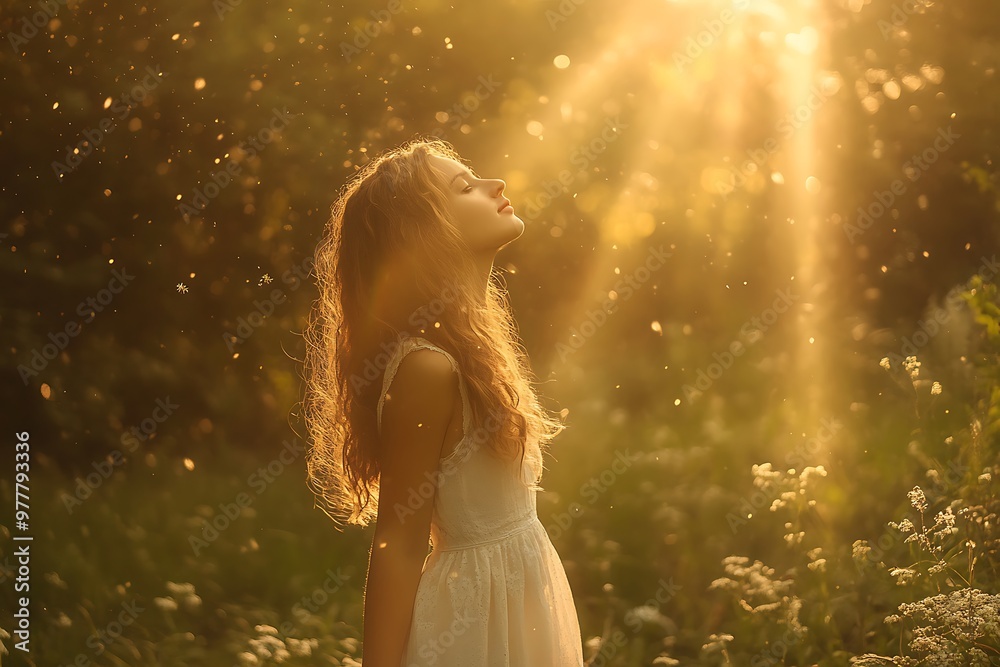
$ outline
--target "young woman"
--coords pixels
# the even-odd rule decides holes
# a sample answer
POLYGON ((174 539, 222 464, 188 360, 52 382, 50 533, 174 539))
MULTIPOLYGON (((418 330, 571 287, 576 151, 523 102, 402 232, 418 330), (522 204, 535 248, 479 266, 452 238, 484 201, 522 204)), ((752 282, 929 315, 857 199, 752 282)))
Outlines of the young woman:
POLYGON ((338 523, 375 524, 364 602, 363 660, 365 667, 582 667, 582 645, 574 601, 561 561, 536 513, 543 449, 565 426, 539 406, 503 289, 494 282, 493 261, 498 251, 522 235, 524 226, 505 197, 503 180, 479 178, 444 141, 416 139, 377 157, 357 172, 340 194, 314 262, 321 293, 308 328, 306 419, 311 432, 308 466, 309 483, 325 511, 338 523))

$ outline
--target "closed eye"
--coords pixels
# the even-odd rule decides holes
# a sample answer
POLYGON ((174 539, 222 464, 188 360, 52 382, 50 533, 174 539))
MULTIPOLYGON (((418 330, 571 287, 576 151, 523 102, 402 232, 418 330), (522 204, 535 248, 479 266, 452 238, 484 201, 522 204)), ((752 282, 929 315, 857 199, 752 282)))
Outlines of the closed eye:
POLYGON ((472 190, 474 188, 470 185, 468 185, 464 188, 463 188, 461 192, 464 193, 465 193, 472 190))

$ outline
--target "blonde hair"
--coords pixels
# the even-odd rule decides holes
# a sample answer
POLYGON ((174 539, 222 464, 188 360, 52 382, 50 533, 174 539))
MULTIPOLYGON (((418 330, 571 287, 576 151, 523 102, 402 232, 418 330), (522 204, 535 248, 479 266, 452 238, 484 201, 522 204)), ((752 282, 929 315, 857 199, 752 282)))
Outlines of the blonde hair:
POLYGON ((468 390, 474 430, 491 412, 500 424, 481 446, 494 456, 504 460, 527 456, 536 462, 539 476, 543 449, 566 426, 539 406, 527 357, 520 345, 504 286, 498 284, 492 271, 484 298, 480 274, 469 248, 452 221, 443 176, 428 158, 432 155, 464 162, 450 145, 440 140, 415 138, 376 157, 359 169, 340 191, 313 261, 319 292, 305 332, 306 341, 304 417, 310 440, 307 456, 307 482, 322 510, 336 522, 365 526, 378 515, 379 447, 376 414, 385 367, 395 347, 410 335, 420 336, 447 350, 457 360, 468 390), (391 306, 402 301, 407 313, 391 306))

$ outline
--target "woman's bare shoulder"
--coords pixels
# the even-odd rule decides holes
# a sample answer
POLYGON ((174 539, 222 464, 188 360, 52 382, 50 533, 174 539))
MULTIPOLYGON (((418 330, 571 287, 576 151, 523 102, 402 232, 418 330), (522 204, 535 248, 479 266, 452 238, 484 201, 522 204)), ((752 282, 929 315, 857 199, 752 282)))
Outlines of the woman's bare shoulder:
POLYGON ((435 425, 441 422, 447 426, 458 390, 457 375, 449 358, 435 349, 421 348, 408 352, 400 362, 385 397, 384 428, 388 427, 390 421, 400 420, 406 424, 421 417, 435 425))

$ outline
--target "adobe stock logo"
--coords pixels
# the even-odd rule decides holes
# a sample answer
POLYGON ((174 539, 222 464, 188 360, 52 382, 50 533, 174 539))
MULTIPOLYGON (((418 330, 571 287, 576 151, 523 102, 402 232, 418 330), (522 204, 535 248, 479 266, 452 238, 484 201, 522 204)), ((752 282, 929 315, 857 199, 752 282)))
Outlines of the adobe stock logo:
MULTIPOLYGON (((862 235, 884 215, 893 210, 893 206, 898 197, 907 192, 908 184, 901 178, 897 178, 890 184, 888 189, 883 191, 873 190, 873 200, 866 206, 858 206, 856 225, 846 221, 842 226, 850 243, 855 244, 858 237, 862 235)), ((935 164, 945 152, 951 148, 961 136, 950 127, 939 128, 931 145, 924 149, 921 153, 912 155, 902 166, 903 173, 911 182, 915 182, 935 164)))
MULTIPOLYGON (((698 368, 695 385, 685 384, 682 389, 689 404, 706 391, 727 371, 735 364, 736 358, 741 356, 748 348, 739 338, 731 341, 724 353, 714 352, 712 356, 716 360, 704 368, 698 368)), ((760 340, 766 332, 772 328, 781 315, 789 311, 793 303, 798 301, 801 297, 792 293, 790 288, 776 290, 772 304, 757 315, 744 322, 740 329, 740 335, 748 339, 751 345, 760 340)))

